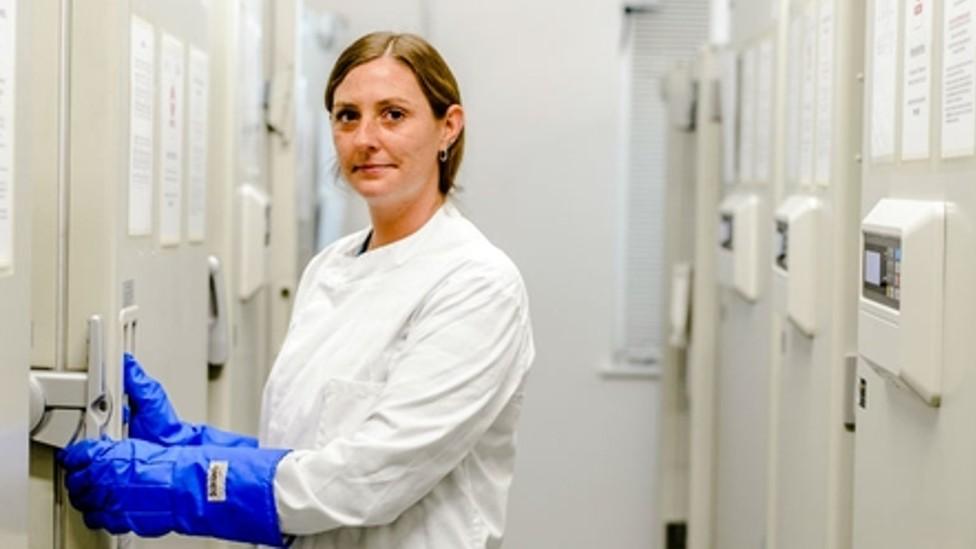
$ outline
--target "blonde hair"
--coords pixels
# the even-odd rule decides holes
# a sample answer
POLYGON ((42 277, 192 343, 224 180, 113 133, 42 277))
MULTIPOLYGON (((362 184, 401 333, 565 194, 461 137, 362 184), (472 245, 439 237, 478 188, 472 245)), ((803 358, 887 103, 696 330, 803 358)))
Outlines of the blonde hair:
MULTIPOLYGON (((407 33, 375 32, 361 37, 349 46, 340 54, 330 75, 325 91, 324 101, 326 110, 331 114, 336 90, 350 71, 358 66, 384 56, 392 57, 406 65, 414 74, 437 120, 443 119, 452 105, 461 105, 459 87, 449 67, 437 50, 421 37, 407 33)), ((446 161, 439 161, 439 172, 438 189, 445 196, 455 187, 454 181, 462 160, 464 148, 464 128, 448 148, 446 161)))

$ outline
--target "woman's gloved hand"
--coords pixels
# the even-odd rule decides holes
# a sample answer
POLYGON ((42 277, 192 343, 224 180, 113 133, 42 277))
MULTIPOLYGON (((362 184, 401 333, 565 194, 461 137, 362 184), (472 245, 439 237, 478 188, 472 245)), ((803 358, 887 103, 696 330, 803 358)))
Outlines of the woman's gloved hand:
POLYGON ((83 440, 58 453, 58 459, 67 471, 66 483, 72 504, 82 513, 89 528, 107 530, 114 534, 132 532, 140 536, 153 537, 175 532, 187 535, 207 536, 247 543, 281 546, 284 539, 280 530, 274 495, 273 481, 278 463, 287 454, 287 450, 206 446, 166 447, 139 440, 128 439, 117 441, 104 438, 100 440, 83 440))
POLYGON ((252 437, 224 431, 205 425, 194 425, 181 421, 170 402, 164 389, 160 383, 145 372, 137 360, 130 353, 124 353, 124 390, 129 398, 128 422, 129 426, 129 437, 167 446, 206 445, 214 445, 228 447, 257 447, 257 441, 252 437))

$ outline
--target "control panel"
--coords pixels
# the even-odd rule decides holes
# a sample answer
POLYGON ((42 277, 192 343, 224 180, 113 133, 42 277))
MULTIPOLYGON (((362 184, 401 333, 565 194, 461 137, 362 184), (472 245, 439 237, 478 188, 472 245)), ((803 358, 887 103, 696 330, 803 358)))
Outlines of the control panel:
POLYGON ((719 281, 722 286, 732 289, 748 301, 756 301, 759 296, 759 230, 760 200, 758 196, 750 194, 732 194, 725 198, 719 208, 718 263, 719 281))
POLYGON ((909 389, 932 407, 941 404, 942 386, 945 228, 944 221, 944 203, 939 201, 884 199, 879 201, 862 222, 858 343, 859 353, 872 368, 898 385, 909 389))
POLYGON ((817 311, 818 281, 823 268, 817 258, 822 236, 820 230, 821 202, 817 197, 806 195, 794 195, 786 199, 775 212, 774 222, 772 267, 777 279, 777 287, 785 286, 785 299, 780 301, 785 307, 784 315, 809 337, 817 333, 817 311))

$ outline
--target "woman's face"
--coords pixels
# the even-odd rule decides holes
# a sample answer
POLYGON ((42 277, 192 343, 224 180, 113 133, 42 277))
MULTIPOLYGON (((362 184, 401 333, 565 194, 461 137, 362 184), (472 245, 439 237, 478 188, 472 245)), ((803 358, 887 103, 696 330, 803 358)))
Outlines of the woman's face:
POLYGON ((412 70, 401 62, 389 57, 381 57, 352 69, 335 90, 332 112, 332 125, 334 141, 343 176, 370 205, 410 204, 431 193, 437 193, 438 169, 438 152, 448 147, 460 130, 460 107, 453 106, 458 112, 451 111, 441 120, 436 119, 412 70))

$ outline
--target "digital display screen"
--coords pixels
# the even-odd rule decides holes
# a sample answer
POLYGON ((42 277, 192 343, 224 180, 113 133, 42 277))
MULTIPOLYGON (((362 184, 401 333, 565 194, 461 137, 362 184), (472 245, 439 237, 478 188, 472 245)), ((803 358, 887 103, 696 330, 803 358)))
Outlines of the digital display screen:
POLYGON ((901 299, 902 246, 899 238, 886 235, 882 235, 865 232, 863 248, 862 283, 862 294, 865 298, 884 306, 899 310, 901 299))
POLYGON ((784 270, 788 270, 788 235, 789 227, 787 223, 782 221, 776 221, 774 241, 774 263, 784 270))
POLYGON ((864 261, 864 281, 871 285, 878 286, 882 286, 882 255, 878 251, 866 250, 864 261))
POLYGON ((721 247, 730 250, 733 248, 733 219, 731 215, 723 214, 721 217, 719 225, 719 240, 721 247))

